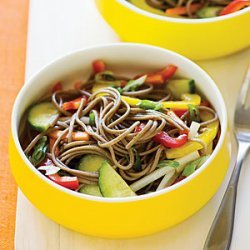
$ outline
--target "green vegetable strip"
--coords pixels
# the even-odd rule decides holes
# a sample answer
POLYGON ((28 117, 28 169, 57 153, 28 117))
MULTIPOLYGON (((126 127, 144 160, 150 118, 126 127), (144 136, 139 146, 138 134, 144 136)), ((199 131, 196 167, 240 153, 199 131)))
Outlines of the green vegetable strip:
POLYGON ((30 158, 31 163, 35 166, 36 166, 43 161, 46 155, 46 152, 48 147, 47 136, 43 136, 38 142, 36 146, 35 145, 34 150, 30 158))
POLYGON ((162 104, 161 103, 148 100, 142 100, 138 105, 138 107, 144 109, 159 110, 162 108, 162 104))
POLYGON ((121 81, 117 80, 116 79, 113 75, 113 72, 109 71, 102 71, 104 72, 97 73, 95 76, 95 81, 96 83, 100 83, 109 85, 113 83, 113 86, 120 86, 121 81))
POLYGON ((123 91, 127 92, 130 91, 134 91, 139 87, 144 84, 145 81, 147 77, 147 75, 145 75, 135 80, 130 80, 127 84, 123 89, 123 91))
POLYGON ((89 124, 92 126, 96 125, 95 124, 95 116, 93 112, 90 112, 89 117, 89 124))
POLYGON ((134 149, 135 157, 135 163, 133 167, 133 168, 136 172, 140 172, 142 170, 141 165, 141 160, 139 155, 137 151, 137 150, 134 149))
POLYGON ((179 162, 172 160, 164 160, 160 162, 159 162, 157 166, 159 168, 168 166, 171 167, 175 168, 179 167, 180 163, 179 165, 179 162))
POLYGON ((191 94, 195 94, 196 92, 195 81, 194 80, 190 80, 189 85, 189 91, 191 94))
POLYGON ((208 156, 202 156, 197 159, 191 162, 186 165, 182 174, 182 175, 186 177, 190 175, 195 172, 196 168, 197 169, 207 160, 208 156))
POLYGON ((198 107, 194 105, 190 104, 188 105, 190 120, 191 122, 194 121, 199 123, 200 121, 200 113, 198 107))

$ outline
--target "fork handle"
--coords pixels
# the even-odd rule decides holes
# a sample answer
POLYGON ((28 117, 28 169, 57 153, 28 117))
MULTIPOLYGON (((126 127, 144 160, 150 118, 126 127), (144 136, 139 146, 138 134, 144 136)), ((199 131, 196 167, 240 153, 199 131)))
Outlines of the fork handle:
POLYGON ((241 167, 246 154, 249 148, 249 144, 244 142, 239 142, 238 147, 238 154, 236 164, 234 168, 233 172, 218 211, 214 219, 206 240, 204 247, 204 250, 220 250, 218 249, 228 250, 230 247, 232 236, 234 223, 235 205, 236 204, 237 188, 241 167))

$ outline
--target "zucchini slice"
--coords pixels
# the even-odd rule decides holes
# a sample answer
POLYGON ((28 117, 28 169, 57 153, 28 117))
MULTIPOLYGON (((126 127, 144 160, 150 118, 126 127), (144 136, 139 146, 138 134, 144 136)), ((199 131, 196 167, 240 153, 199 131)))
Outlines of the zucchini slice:
POLYGON ((196 13, 199 18, 209 18, 218 16, 219 13, 222 9, 222 7, 205 7, 201 8, 201 9, 196 12, 198 13, 196 13))
POLYGON ((93 172, 97 172, 101 166, 103 161, 107 160, 106 159, 98 155, 89 154, 82 157, 79 162, 78 169, 84 171, 93 172))
POLYGON ((107 162, 108 161, 104 161, 99 171, 99 187, 101 192, 104 197, 123 197, 134 196, 136 195, 122 178, 107 162))
POLYGON ((89 185, 84 185, 84 186, 80 188, 79 192, 81 193, 90 195, 95 196, 102 197, 102 195, 100 191, 99 186, 94 184, 87 184, 89 185))
POLYGON ((35 129, 40 132, 46 131, 51 125, 54 121, 59 113, 59 112, 51 102, 42 102, 31 107, 28 113, 28 115, 27 119, 29 124, 35 129))
POLYGON ((171 80, 167 83, 167 87, 171 92, 176 99, 180 99, 182 94, 187 93, 191 93, 191 94, 195 93, 195 81, 191 79, 173 79, 175 80, 171 80))

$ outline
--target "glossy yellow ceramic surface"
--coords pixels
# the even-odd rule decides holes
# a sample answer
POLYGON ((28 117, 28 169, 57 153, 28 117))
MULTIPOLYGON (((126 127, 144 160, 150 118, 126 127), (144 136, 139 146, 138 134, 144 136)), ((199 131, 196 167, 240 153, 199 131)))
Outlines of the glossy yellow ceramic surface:
POLYGON ((132 44, 114 44, 94 47, 68 55, 54 62, 43 69, 25 85, 19 94, 13 108, 12 121, 12 133, 9 145, 9 157, 13 174, 19 187, 26 196, 40 211, 53 220, 66 227, 85 234, 113 238, 124 238, 141 236, 157 232, 181 222, 199 210, 214 194, 220 185, 225 175, 230 159, 229 153, 230 149, 227 133, 227 117, 224 102, 215 84, 209 76, 195 64, 183 57, 172 52, 158 48, 149 46, 132 44), (221 137, 215 150, 206 164, 185 180, 165 190, 143 196, 122 198, 111 198, 93 197, 68 190, 53 183, 35 169, 30 163, 22 151, 18 139, 18 129, 23 112, 43 93, 56 81, 60 79, 69 79, 72 73, 75 80, 75 74, 88 75, 91 69, 90 63, 97 58, 103 58, 112 69, 121 69, 125 68, 129 71, 135 69, 134 73, 151 68, 162 66, 168 63, 174 63, 180 67, 180 74, 187 77, 193 76, 197 83, 198 87, 205 91, 208 98, 215 106, 221 121, 221 137), (143 55, 157 58, 150 63, 146 61, 143 55), (136 51, 141 57, 133 58, 136 51))
POLYGON ((114 29, 119 35, 123 41, 145 43, 160 46, 177 52, 195 60, 215 58, 229 54, 250 46, 250 7, 232 14, 221 17, 201 19, 189 19, 165 17, 145 11, 136 7, 124 0, 96 0, 97 5, 102 15, 106 20, 114 29))

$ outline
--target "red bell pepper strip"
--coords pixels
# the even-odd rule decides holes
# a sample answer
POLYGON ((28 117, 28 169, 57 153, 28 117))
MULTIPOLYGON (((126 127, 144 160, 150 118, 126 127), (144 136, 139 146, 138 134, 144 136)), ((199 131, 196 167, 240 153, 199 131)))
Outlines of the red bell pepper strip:
MULTIPOLYGON (((168 15, 183 15, 188 14, 188 9, 185 7, 177 7, 173 8, 169 8, 164 12, 168 15)), ((189 9, 191 13, 194 13, 202 7, 204 5, 197 3, 193 3, 195 4, 191 4, 189 9)))
POLYGON ((87 98, 86 96, 82 96, 82 97, 77 98, 71 101, 63 103, 62 105, 62 109, 66 111, 69 110, 75 110, 79 108, 80 104, 82 99, 84 99, 84 107, 87 103, 87 98))
POLYGON ((147 74, 147 77, 145 82, 148 83, 155 85, 160 84, 158 85, 164 84, 166 80, 170 79, 175 73, 178 68, 174 65, 172 65, 170 64, 160 71, 153 73, 151 73, 147 74))
POLYGON ((63 89, 62 84, 61 82, 57 82, 53 87, 52 89, 52 93, 54 93, 55 92, 63 89))
POLYGON ((92 65, 93 70, 95 74, 99 73, 100 72, 105 71, 106 67, 105 63, 101 60, 97 60, 93 62, 92 65))
POLYGON ((58 174, 54 174, 52 175, 48 175, 48 178, 51 179, 51 180, 59 185, 72 190, 76 190, 79 186, 79 182, 77 177, 67 176, 59 176, 58 174))
POLYGON ((185 130, 179 130, 179 134, 181 135, 185 134, 188 135, 189 133, 189 131, 185 130))
POLYGON ((139 125, 135 127, 135 132, 137 133, 141 131, 145 126, 145 124, 144 123, 140 123, 139 125))
POLYGON ((178 69, 177 66, 171 64, 167 66, 163 69, 163 70, 159 72, 163 77, 165 81, 173 77, 173 76, 177 70, 178 69))
POLYGON ((187 111, 187 109, 182 109, 180 110, 176 109, 178 110, 172 109, 173 112, 179 117, 180 117, 186 113, 187 111))
POLYGON ((221 16, 224 15, 232 13, 237 11, 245 7, 250 6, 250 0, 235 0, 233 1, 224 8, 221 11, 219 15, 221 16))
POLYGON ((188 139, 188 135, 186 134, 182 134, 175 138, 172 137, 167 134, 166 132, 162 131, 161 131, 154 136, 153 140, 156 142, 161 144, 167 148, 177 148, 181 146, 186 143, 188 139))

